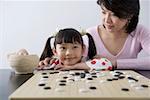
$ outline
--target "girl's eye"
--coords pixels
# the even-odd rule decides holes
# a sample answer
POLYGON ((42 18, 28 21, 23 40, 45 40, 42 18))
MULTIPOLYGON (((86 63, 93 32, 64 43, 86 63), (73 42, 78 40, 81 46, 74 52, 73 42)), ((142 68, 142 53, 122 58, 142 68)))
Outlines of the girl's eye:
POLYGON ((60 47, 61 50, 65 50, 67 48, 63 47, 60 47))
POLYGON ((79 48, 79 46, 75 46, 72 48, 79 48))
POLYGON ((77 48, 77 46, 74 46, 74 48, 77 48))

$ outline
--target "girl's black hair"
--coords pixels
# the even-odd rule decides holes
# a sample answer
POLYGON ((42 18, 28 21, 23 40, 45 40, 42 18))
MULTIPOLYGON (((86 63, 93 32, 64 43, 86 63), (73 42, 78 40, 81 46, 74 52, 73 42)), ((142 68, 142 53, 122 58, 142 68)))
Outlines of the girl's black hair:
POLYGON ((89 40, 88 54, 89 59, 93 59, 93 57, 97 54, 96 49, 96 47, 92 36, 88 33, 84 34, 87 35, 89 40))
POLYGON ((40 61, 45 59, 46 57, 50 57, 50 58, 54 55, 51 48, 50 42, 53 37, 54 39, 54 36, 52 36, 48 38, 46 42, 45 46, 40 58, 40 61))
MULTIPOLYGON (((55 54, 53 54, 50 42, 52 38, 55 38, 54 47, 56 47, 56 44, 67 43, 75 43, 77 42, 81 44, 83 48, 84 44, 83 41, 82 36, 77 30, 70 28, 68 29, 64 29, 59 31, 55 37, 53 36, 52 36, 48 38, 44 49, 40 58, 40 61, 45 59, 46 57, 50 57, 50 58, 55 54)), ((96 55, 96 47, 94 41, 92 37, 89 33, 84 34, 87 35, 89 40, 88 39, 89 43, 88 54, 88 58, 91 59, 96 55)))
POLYGON ((66 28, 61 30, 56 34, 55 38, 54 47, 55 47, 55 49, 57 44, 66 43, 77 43, 78 41, 79 45, 80 43, 83 49, 84 46, 82 36, 83 35, 79 34, 81 33, 76 30, 72 28, 66 28))
POLYGON ((129 19, 129 20, 126 26, 126 32, 129 33, 130 33, 135 30, 135 29, 137 25, 139 20, 140 6, 139 0, 97 0, 97 4, 101 6, 103 5, 106 9, 110 10, 119 18, 125 19, 129 19))

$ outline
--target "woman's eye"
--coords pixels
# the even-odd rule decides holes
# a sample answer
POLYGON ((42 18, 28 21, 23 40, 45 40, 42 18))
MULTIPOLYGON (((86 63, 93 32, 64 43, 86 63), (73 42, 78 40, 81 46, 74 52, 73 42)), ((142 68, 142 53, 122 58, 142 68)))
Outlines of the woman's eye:
POLYGON ((104 11, 102 11, 102 14, 106 14, 106 12, 104 11))
POLYGON ((115 16, 117 15, 113 13, 110 15, 115 16))

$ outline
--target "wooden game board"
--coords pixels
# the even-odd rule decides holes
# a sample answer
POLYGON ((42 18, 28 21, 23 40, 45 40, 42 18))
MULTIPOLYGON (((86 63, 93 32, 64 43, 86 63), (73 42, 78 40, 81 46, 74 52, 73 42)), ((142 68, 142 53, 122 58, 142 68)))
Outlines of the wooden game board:
POLYGON ((21 86, 13 93, 9 96, 9 100, 73 100, 77 99, 82 100, 150 100, 150 80, 147 78, 133 71, 119 71, 120 72, 124 74, 121 74, 122 78, 118 78, 118 80, 110 80, 117 76, 115 73, 117 72, 116 70, 115 72, 109 71, 97 72, 87 73, 85 79, 84 77, 80 78, 80 75, 73 75, 74 72, 85 73, 82 71, 73 71, 57 72, 48 70, 46 71, 40 71, 38 72, 31 78, 21 86), (139 88, 140 85, 143 84, 148 85, 148 87, 139 88), (45 86, 39 86, 40 81, 41 82, 45 82, 45 86), (136 81, 132 80, 129 80, 128 77, 132 77, 136 79, 136 81), (64 86, 60 86, 59 84, 61 83, 67 84, 64 86), (123 92, 122 88, 126 88, 130 91, 126 91, 126 89, 123 92), (91 75, 93 80, 87 80, 91 75), (50 89, 44 89, 44 87, 50 87, 50 89), (67 80, 71 79, 75 79, 71 81, 68 81, 67 80), (93 87, 90 90, 89 87, 93 87), (42 77, 47 76, 44 78, 42 77), (63 81, 65 80, 68 82, 63 81))

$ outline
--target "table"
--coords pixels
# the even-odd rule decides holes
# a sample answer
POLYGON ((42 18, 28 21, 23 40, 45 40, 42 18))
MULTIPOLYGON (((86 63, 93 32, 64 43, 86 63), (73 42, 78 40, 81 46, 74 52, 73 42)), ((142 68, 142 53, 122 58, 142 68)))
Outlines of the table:
POLYGON ((31 77, 34 75, 32 74, 22 75, 18 75, 14 73, 11 69, 0 69, 0 100, 8 100, 8 96, 12 93, 20 86, 25 82, 31 77))
MULTIPOLYGON (((0 100, 8 100, 8 96, 12 93, 20 86, 30 78, 34 75, 33 74, 19 75, 15 74, 11 69, 0 69, 0 100)), ((141 74, 150 79, 150 70, 148 71, 135 71, 141 74)))

